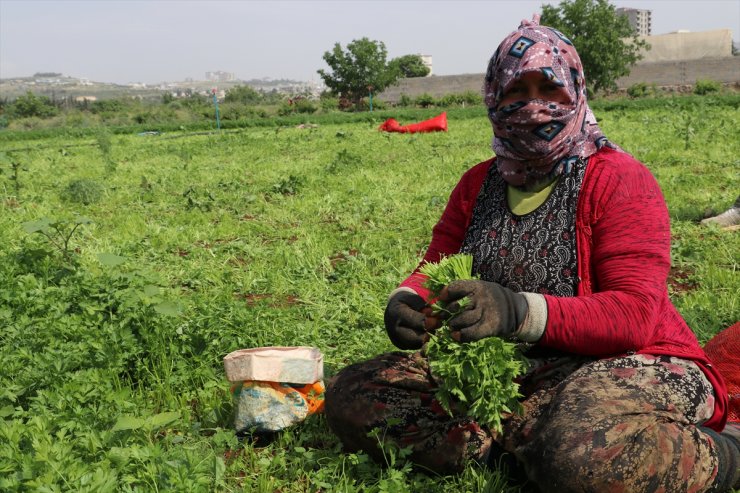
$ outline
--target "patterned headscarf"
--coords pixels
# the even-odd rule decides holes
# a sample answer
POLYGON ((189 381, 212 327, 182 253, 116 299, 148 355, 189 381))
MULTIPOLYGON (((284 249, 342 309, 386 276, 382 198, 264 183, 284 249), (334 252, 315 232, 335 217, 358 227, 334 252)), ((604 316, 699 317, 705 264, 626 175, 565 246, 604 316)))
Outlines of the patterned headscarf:
POLYGON ((557 30, 539 25, 539 16, 535 15, 532 21, 523 21, 517 30, 508 35, 500 44, 489 63, 484 84, 484 98, 494 133, 492 146, 497 158, 498 168, 506 182, 515 186, 526 186, 569 172, 578 158, 586 158, 605 145, 613 147, 604 136, 586 100, 585 80, 581 61, 571 41, 557 30), (517 101, 503 107, 499 107, 507 88, 528 72, 541 72, 552 82, 562 87, 566 102, 555 102, 538 99, 517 101))

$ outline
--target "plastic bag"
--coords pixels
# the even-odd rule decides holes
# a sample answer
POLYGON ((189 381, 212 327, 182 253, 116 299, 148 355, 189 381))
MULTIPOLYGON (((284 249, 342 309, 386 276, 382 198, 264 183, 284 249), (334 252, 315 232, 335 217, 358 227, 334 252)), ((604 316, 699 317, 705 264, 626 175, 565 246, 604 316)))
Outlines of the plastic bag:
POLYGON ((424 121, 403 126, 401 126, 397 120, 390 118, 378 127, 380 131, 403 133, 416 133, 423 132, 446 131, 448 130, 446 112, 444 112, 433 118, 424 121))
POLYGON ((279 431, 304 420, 307 416, 323 411, 324 396, 323 371, 323 356, 317 348, 307 347, 263 347, 235 351, 224 357, 224 365, 228 379, 234 384, 231 389, 235 404, 235 418, 234 425, 237 432, 268 433, 279 431))
POLYGON ((324 385, 322 381, 304 385, 298 384, 256 381, 246 381, 232 385, 232 392, 236 406, 235 420, 234 424, 236 432, 252 431, 258 433, 276 432, 303 421, 309 415, 322 412, 324 407, 324 385))

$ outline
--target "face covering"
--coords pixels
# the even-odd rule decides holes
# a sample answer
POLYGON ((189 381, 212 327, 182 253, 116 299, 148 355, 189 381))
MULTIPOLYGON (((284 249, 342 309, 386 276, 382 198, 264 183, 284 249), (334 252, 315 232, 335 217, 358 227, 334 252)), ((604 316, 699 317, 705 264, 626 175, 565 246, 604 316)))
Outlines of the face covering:
POLYGON ((552 179, 569 171, 579 158, 586 158, 605 145, 616 148, 607 141, 587 103, 584 73, 580 59, 571 41, 557 30, 538 24, 539 16, 535 16, 532 21, 523 21, 517 30, 508 35, 501 43, 489 62, 484 85, 484 97, 494 134, 492 147, 497 157, 497 167, 505 181, 511 185, 526 188, 552 179), (507 89, 526 73, 539 72, 552 83, 560 87, 562 96, 559 102, 524 97, 503 107, 500 104, 507 89))

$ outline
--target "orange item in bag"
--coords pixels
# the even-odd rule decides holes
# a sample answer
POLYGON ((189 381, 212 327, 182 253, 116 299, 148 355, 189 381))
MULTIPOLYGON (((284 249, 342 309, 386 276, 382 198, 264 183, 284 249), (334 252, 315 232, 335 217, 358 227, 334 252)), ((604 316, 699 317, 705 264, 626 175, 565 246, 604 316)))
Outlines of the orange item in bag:
POLYGON ((243 381, 232 386, 231 390, 236 403, 235 428, 237 432, 249 430, 259 432, 272 432, 284 429, 303 420, 309 415, 323 412, 325 387, 322 380, 306 385, 264 381, 243 381))

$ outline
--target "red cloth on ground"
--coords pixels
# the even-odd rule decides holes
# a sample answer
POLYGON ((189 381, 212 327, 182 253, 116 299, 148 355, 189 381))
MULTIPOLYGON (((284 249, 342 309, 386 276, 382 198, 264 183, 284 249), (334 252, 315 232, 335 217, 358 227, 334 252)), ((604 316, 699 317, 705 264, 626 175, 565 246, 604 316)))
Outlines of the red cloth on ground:
POLYGON ((403 133, 416 133, 423 132, 446 131, 448 129, 447 125, 446 112, 444 112, 439 115, 431 119, 416 123, 403 126, 401 126, 397 120, 390 118, 378 127, 380 131, 403 133))
POLYGON ((740 422, 740 321, 719 333, 708 342, 704 347, 704 351, 723 377, 727 385, 730 399, 728 414, 728 421, 740 422))
POLYGON ((400 124, 398 121, 392 118, 389 118, 383 123, 379 126, 379 131, 393 132, 404 133, 400 124))
MULTIPOLYGON (((605 357, 633 352, 657 355, 669 355, 693 360, 703 369, 716 391, 715 414, 705 425, 719 431, 724 427, 728 400, 727 391, 719 372, 709 362, 694 334, 672 304, 668 296, 666 283, 670 266, 670 226, 667 208, 658 184, 647 168, 628 154, 605 147, 590 157, 578 201, 576 223, 579 285, 576 297, 558 297, 545 295, 548 309, 548 321, 540 345, 573 353, 605 357)), ((459 252, 482 184, 490 168, 495 162, 495 158, 478 164, 466 172, 454 189, 440 220, 433 228, 432 240, 422 262, 438 262, 440 258, 459 252)), ((422 285, 426 278, 417 269, 400 285, 412 289, 427 300, 430 294, 422 285)))

